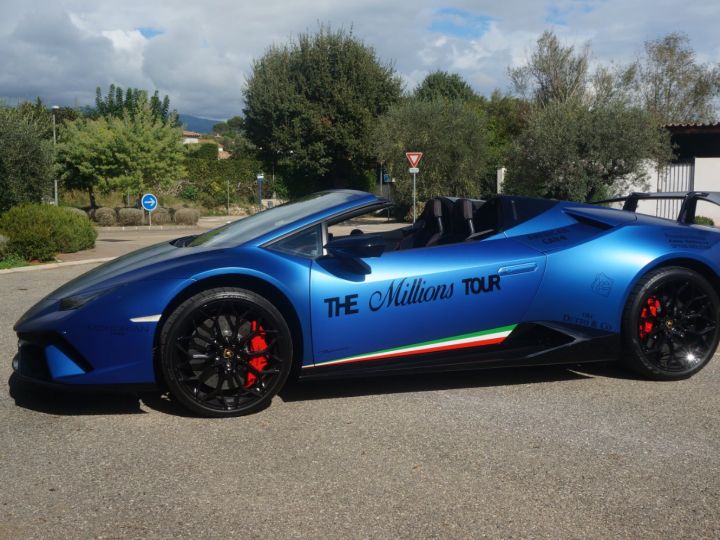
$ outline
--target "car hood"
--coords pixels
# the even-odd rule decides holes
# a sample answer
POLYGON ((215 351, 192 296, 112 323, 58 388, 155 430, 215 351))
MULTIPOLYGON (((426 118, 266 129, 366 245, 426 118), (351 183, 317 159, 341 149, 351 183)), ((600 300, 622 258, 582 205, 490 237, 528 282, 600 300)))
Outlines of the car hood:
POLYGON ((166 242, 143 248, 103 264, 70 281, 48 295, 49 298, 58 299, 80 293, 116 285, 116 280, 125 275, 176 257, 188 254, 188 250, 176 247, 173 243, 166 242))
POLYGON ((201 250, 196 248, 188 249, 179 246, 182 242, 175 241, 162 243, 143 248, 108 262, 89 271, 63 285, 46 296, 26 312, 15 325, 17 326, 28 318, 44 313, 64 298, 118 286, 130 281, 138 281, 144 278, 151 278, 155 273, 153 268, 156 264, 196 253, 201 250))

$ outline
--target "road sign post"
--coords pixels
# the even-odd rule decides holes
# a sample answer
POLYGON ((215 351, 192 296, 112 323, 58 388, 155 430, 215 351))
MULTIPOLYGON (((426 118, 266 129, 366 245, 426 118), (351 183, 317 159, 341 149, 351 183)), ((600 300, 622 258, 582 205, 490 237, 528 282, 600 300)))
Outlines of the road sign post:
POLYGON ((152 219, 151 221, 152 212, 157 208, 158 204, 158 200, 156 196, 150 193, 146 193, 141 199, 141 204, 144 210, 148 211, 148 216, 149 226, 152 226, 152 219))
POLYGON ((264 179, 264 174, 261 172, 257 174, 256 178, 258 186, 258 204, 260 208, 261 210, 262 208, 262 186, 264 179))
POLYGON ((406 152, 406 157, 410 165, 409 171, 413 177, 413 224, 416 220, 416 176, 419 171, 418 165, 423 156, 423 152, 406 152))

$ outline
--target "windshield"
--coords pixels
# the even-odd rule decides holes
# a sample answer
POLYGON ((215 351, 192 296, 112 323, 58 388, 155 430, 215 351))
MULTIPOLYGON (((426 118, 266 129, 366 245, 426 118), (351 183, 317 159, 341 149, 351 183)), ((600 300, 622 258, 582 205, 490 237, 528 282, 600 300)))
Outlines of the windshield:
POLYGON ((352 200, 352 195, 361 193, 344 190, 315 193, 223 226, 200 235, 187 244, 190 247, 202 245, 238 245, 294 222, 301 220, 332 207, 352 200))

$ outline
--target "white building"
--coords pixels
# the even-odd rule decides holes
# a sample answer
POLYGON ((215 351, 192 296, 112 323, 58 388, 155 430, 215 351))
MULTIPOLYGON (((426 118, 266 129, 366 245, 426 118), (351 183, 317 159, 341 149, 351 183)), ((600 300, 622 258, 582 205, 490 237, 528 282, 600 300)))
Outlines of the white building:
MULTIPOLYGON (((666 127, 670 131, 676 159, 666 167, 650 174, 650 187, 648 191, 655 192, 690 191, 720 191, 720 123, 715 124, 696 124, 670 125, 666 127)), ((671 201, 641 201, 638 207, 638 212, 674 219, 677 218, 682 200, 671 201)), ((704 201, 699 201, 695 215, 709 217, 715 222, 716 226, 720 226, 720 207, 704 201)))

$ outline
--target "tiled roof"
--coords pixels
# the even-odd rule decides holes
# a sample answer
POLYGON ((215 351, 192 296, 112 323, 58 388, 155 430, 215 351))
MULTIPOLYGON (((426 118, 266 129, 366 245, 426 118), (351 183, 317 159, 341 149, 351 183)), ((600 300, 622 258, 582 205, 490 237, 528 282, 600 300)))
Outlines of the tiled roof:
POLYGON ((673 123, 664 125, 667 128, 713 128, 715 129, 720 128, 720 122, 715 123, 695 123, 675 124, 673 123))

